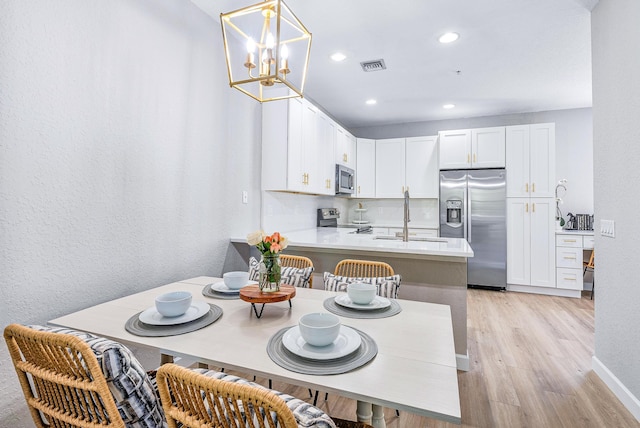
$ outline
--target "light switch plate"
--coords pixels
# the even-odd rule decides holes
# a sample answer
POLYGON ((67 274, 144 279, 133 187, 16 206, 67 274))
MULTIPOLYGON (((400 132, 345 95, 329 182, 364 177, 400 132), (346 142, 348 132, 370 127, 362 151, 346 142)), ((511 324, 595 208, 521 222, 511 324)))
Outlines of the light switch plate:
POLYGON ((602 219, 600 222, 600 230, 601 236, 614 238, 615 236, 615 222, 612 220, 606 220, 602 219))

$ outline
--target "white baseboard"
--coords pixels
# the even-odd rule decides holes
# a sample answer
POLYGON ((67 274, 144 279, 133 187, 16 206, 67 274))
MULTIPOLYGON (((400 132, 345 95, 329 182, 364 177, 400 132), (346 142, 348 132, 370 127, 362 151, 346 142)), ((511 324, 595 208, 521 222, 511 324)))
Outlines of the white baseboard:
POLYGON ((457 369, 463 371, 469 371, 470 367, 470 362, 468 353, 468 351, 466 355, 458 354, 456 354, 456 361, 457 369))
POLYGON ((592 369, 609 388, 623 404, 633 415, 640 423, 640 400, 631 393, 626 387, 596 356, 592 356, 592 369))
POLYGON ((507 290, 510 291, 547 295, 563 297, 581 298, 581 290, 575 290, 552 288, 531 286, 521 285, 507 284, 507 290))

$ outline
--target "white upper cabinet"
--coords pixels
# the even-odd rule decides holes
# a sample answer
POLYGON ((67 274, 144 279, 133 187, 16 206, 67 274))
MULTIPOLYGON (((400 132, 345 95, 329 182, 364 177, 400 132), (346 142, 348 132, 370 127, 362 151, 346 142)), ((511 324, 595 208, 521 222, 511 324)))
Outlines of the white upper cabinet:
POLYGON ((395 139, 376 140, 375 187, 375 193, 377 198, 402 198, 405 186, 405 138, 397 138, 395 139))
POLYGON ((506 152, 507 180, 507 197, 532 197, 536 198, 555 197, 555 124, 551 123, 541 124, 510 126, 506 127, 506 152))
POLYGON ((459 130, 441 131, 439 134, 439 144, 440 148, 439 161, 439 169, 448 169, 489 168, 505 167, 505 127, 494 127, 492 128, 486 128, 459 130))
POLYGON ((356 138, 343 128, 337 125, 336 133, 335 163, 343 165, 356 170, 356 138))
POLYGON ((376 167, 376 140, 358 138, 356 148, 357 146, 356 157, 357 155, 356 170, 356 192, 355 197, 364 198, 373 198, 376 196, 375 191, 376 167))
POLYGON ((422 137, 407 138, 405 144, 405 184, 409 189, 410 197, 415 198, 439 198, 438 149, 438 136, 428 136, 422 137))
POLYGON ((333 180, 335 163, 334 147, 335 139, 332 124, 327 122, 328 118, 307 100, 295 98, 284 101, 263 104, 262 149, 262 190, 290 191, 314 194, 324 194, 331 195, 335 193, 333 180))
POLYGON ((319 151, 318 156, 320 166, 319 171, 321 182, 320 194, 335 195, 335 157, 336 123, 323 113, 319 111, 317 123, 317 147, 319 151))
POLYGON ((438 198, 439 190, 437 144, 437 136, 376 140, 375 194, 376 198, 402 198, 407 188, 412 198, 438 198))

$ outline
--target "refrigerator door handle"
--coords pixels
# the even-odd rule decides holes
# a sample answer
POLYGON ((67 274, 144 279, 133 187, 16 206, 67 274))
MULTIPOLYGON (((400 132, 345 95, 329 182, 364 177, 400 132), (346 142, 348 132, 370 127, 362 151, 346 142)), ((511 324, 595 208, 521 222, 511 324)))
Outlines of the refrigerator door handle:
POLYGON ((463 237, 469 241, 468 236, 468 230, 469 220, 468 213, 469 215, 468 204, 469 200, 468 195, 468 189, 466 185, 463 190, 463 237))
POLYGON ((472 200, 470 187, 467 184, 466 197, 466 202, 465 206, 467 207, 467 217, 466 221, 467 233, 467 239, 468 243, 472 243, 472 217, 471 219, 472 211, 472 207, 471 200, 472 200))

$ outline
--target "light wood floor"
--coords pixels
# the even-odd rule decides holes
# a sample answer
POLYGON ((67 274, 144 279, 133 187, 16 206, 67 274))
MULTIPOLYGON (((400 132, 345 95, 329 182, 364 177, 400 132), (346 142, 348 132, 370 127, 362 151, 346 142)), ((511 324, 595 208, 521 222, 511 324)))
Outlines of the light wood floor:
MULTIPOLYGON (((603 383, 591 370, 594 336, 594 316, 593 303, 587 294, 581 299, 563 298, 519 293, 469 289, 468 297, 468 341, 470 360, 470 372, 458 372, 463 428, 565 427, 570 428, 640 427, 640 425, 603 383)), ((424 427, 451 428, 460 426, 421 417, 403 411, 397 418, 394 409, 384 409, 388 428, 420 428, 424 427)), ((332 416, 355 420, 355 401, 331 394, 326 402, 322 401, 319 406, 332 416)), ((307 390, 275 382, 272 387, 302 398, 308 397, 307 390)))

